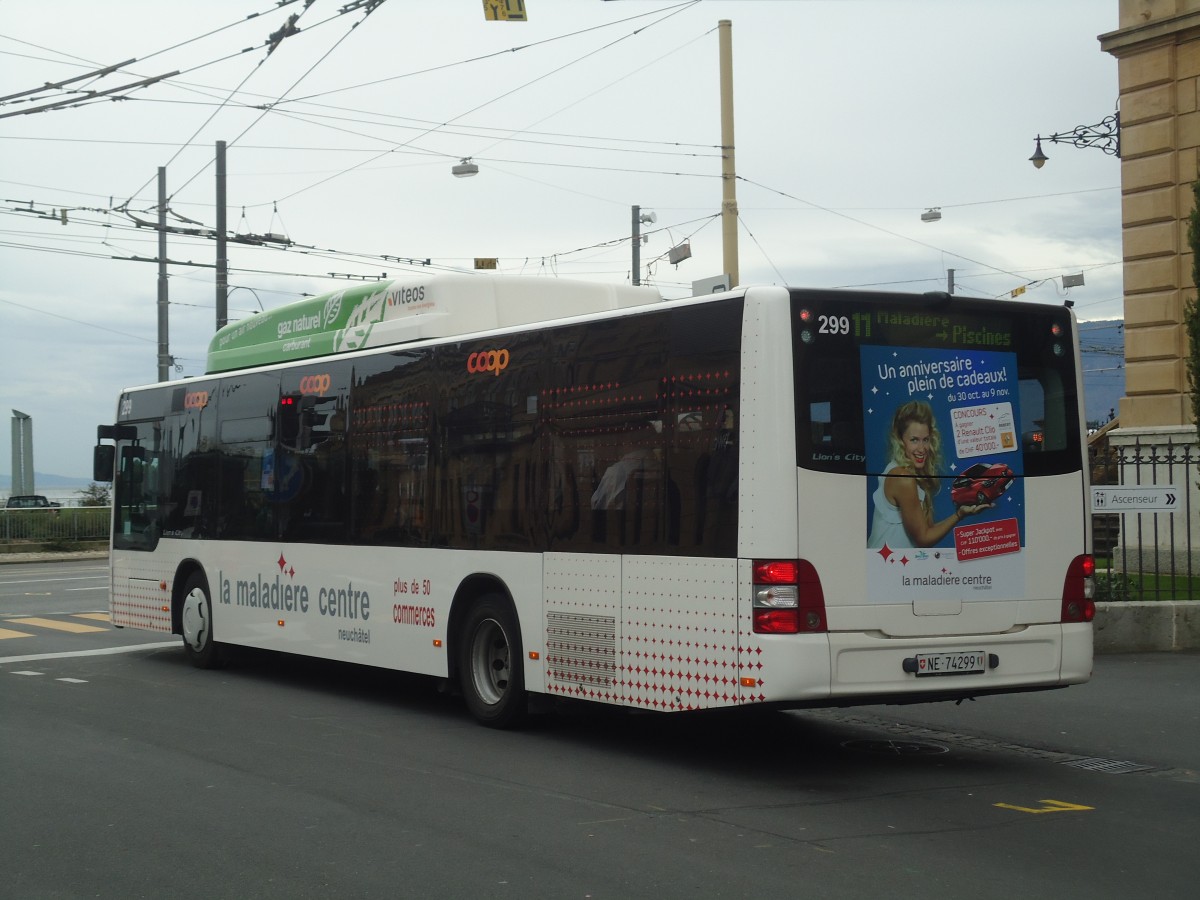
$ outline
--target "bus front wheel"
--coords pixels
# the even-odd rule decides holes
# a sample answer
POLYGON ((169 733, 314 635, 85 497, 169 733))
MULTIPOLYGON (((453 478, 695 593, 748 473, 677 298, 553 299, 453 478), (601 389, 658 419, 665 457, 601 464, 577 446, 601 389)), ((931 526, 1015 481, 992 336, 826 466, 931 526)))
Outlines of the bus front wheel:
POLYGON ((518 723, 525 715, 527 708, 524 686, 521 641, 517 618, 508 600, 497 594, 482 597, 470 610, 461 632, 459 666, 461 685, 469 711, 480 723, 490 727, 505 728, 518 723))
POLYGON ((188 578, 184 588, 180 620, 185 652, 194 666, 204 669, 215 668, 220 664, 219 648, 213 638, 212 605, 207 580, 201 572, 195 572, 188 578))

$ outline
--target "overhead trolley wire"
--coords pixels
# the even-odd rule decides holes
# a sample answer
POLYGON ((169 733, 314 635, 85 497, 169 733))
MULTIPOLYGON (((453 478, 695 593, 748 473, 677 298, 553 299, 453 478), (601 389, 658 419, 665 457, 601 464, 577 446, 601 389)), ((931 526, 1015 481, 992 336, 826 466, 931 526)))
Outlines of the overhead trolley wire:
MULTIPOLYGON (((180 146, 166 165, 174 161, 204 129, 244 84, 260 70, 263 64, 270 56, 284 37, 298 33, 295 24, 308 9, 311 4, 309 0, 300 13, 290 16, 285 26, 271 36, 272 42, 265 57, 259 60, 236 87, 227 95, 225 99, 196 130, 191 137, 180 146)), ((296 86, 336 49, 356 26, 355 25, 340 38, 303 74, 293 83, 292 87, 296 86)), ((185 188, 212 164, 210 161, 174 191, 172 195, 185 188)), ((313 27, 318 27, 343 15, 352 8, 348 5, 335 15, 318 23, 313 27)), ((244 129, 230 144, 236 143, 236 140, 243 136, 261 120, 262 116, 259 116, 244 129)), ((134 196, 154 181, 153 175, 148 181, 135 191, 134 196)), ((368 9, 368 14, 375 9, 375 4, 368 9)))
POLYGON ((607 44, 518 86, 504 92, 439 124, 432 126, 420 134, 372 157, 346 169, 277 199, 286 200, 313 189, 352 172, 410 145, 421 138, 438 131, 446 126, 516 93, 581 61, 620 43, 696 4, 700 0, 687 0, 689 1, 668 9, 667 14, 651 23, 622 36, 607 44))

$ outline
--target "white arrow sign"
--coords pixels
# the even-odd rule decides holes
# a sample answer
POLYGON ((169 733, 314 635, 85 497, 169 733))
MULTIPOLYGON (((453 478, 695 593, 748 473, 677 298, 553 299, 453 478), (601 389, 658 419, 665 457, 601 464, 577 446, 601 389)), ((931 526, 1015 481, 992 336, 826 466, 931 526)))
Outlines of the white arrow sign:
POLYGON ((1092 512, 1102 513, 1153 512, 1173 512, 1181 507, 1181 492, 1176 485, 1157 485, 1153 486, 1092 486, 1092 512))

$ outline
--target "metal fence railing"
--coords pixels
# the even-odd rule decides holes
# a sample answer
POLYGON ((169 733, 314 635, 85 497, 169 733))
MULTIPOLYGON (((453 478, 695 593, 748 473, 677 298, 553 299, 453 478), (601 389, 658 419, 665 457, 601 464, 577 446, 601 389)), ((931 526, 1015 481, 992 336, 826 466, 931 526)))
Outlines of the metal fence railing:
POLYGON ((31 542, 42 543, 96 541, 107 541, 110 532, 111 508, 107 507, 76 507, 21 509, 0 509, 0 543, 11 544, 31 542))
POLYGON ((1173 485, 1178 488, 1179 508, 1174 511, 1103 513, 1093 513, 1093 551, 1097 561, 1097 601, 1175 600, 1200 600, 1200 558, 1193 543, 1198 454, 1195 443, 1174 443, 1168 438, 1166 443, 1113 445, 1092 448, 1092 484, 1117 484, 1125 486, 1156 486, 1173 485))

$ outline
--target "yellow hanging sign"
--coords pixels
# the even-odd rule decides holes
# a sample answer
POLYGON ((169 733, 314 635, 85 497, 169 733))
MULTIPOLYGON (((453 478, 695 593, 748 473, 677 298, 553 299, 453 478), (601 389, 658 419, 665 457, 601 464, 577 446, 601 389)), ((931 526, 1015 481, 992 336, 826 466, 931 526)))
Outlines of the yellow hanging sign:
POLYGON ((524 0, 482 0, 485 14, 485 20, 492 21, 527 21, 524 0))

